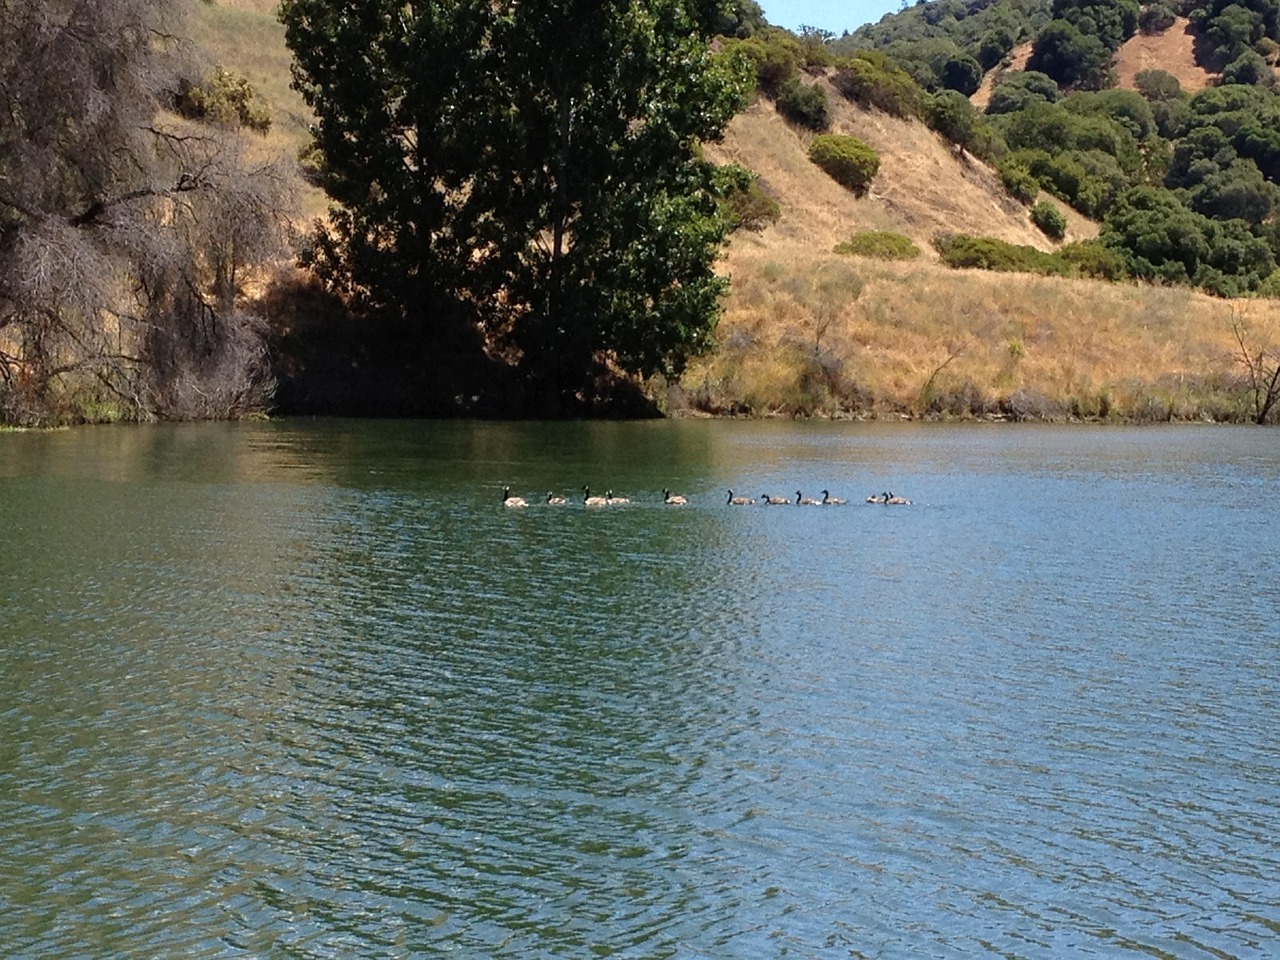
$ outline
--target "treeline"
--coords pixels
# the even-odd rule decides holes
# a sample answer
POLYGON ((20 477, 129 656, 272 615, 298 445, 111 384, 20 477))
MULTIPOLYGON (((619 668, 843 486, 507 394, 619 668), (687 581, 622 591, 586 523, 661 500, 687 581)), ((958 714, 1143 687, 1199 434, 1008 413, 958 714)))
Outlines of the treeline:
POLYGON ((792 122, 823 132, 829 124, 824 92, 804 75, 825 69, 839 92, 867 106, 921 119, 953 142, 995 166, 1009 194, 1029 206, 1029 216, 1048 236, 1061 240, 1066 222, 1052 204, 1035 203, 1041 189, 1101 224, 1102 262, 1091 247, 1076 265, 1108 279, 1132 278, 1197 286, 1221 296, 1280 296, 1280 85, 1268 60, 1280 49, 1280 0, 1139 5, 1131 0, 938 0, 918 5, 837 39, 811 31, 797 36, 770 27, 739 44, 756 66, 758 86, 792 122), (1201 39, 1196 48, 1222 67, 1221 84, 1188 96, 1172 74, 1154 69, 1137 75, 1137 91, 1114 89, 1113 54, 1137 29, 1166 30, 1176 14, 1188 14, 1201 39), (984 111, 969 101, 987 69, 998 68, 1015 43, 1033 41, 1027 70, 1003 70, 984 111))

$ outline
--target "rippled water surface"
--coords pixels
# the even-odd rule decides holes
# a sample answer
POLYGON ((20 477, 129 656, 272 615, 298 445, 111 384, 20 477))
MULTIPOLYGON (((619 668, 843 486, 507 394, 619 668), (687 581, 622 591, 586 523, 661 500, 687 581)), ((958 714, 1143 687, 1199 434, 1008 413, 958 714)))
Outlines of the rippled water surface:
POLYGON ((493 425, 350 422, 112 428, 0 436, 0 956, 579 957, 1280 957, 1280 432, 1233 428, 1127 429, 694 423, 493 425), (848 507, 728 507, 734 492, 842 496, 848 507), (632 496, 631 505, 598 510, 539 503, 547 489, 579 496, 583 484, 632 496), (916 500, 912 507, 867 506, 864 496, 889 488, 916 500), (526 511, 499 505, 504 484, 535 501, 526 511), (663 507, 664 485, 690 496, 689 507, 663 507))

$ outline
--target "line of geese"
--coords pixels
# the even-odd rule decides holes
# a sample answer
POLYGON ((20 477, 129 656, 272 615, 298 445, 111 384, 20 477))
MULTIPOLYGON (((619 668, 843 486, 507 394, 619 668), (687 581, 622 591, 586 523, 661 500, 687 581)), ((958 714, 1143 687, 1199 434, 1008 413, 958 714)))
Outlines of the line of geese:
MULTIPOLYGON (((728 492, 727 505, 742 506, 760 504, 769 505, 833 506, 847 505, 847 500, 830 496, 829 491, 824 489, 820 500, 804 496, 797 490, 795 500, 786 497, 761 494, 759 498, 737 496, 730 488, 728 492)), ((592 496, 588 487, 584 485, 582 500, 583 506, 598 507, 630 504, 631 500, 627 497, 614 495, 611 489, 603 496, 592 496)), ((866 497, 865 502, 869 504, 898 505, 910 505, 912 501, 888 491, 866 497)), ((502 505, 509 508, 529 507, 529 501, 522 497, 512 495, 509 486, 503 486, 502 505)), ((664 505, 675 506, 687 505, 690 501, 686 496, 674 494, 665 487, 662 491, 664 505)), ((569 502, 567 498, 548 492, 544 502, 548 505, 565 505, 569 502)))

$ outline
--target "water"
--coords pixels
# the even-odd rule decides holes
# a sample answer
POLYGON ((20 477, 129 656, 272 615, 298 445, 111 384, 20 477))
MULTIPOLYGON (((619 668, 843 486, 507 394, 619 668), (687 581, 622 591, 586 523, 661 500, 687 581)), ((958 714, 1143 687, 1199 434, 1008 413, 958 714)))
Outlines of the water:
POLYGON ((1280 954, 1280 759, 1274 743, 1280 724, 1280 433, 1246 428, 1127 429, 708 423, 491 425, 351 422, 147 427, 0 435, 0 949, 2 957, 903 957, 1271 957, 1280 954), (601 511, 536 503, 548 488, 577 497, 583 483, 632 495, 631 506, 601 511), (843 496, 847 508, 728 507, 734 492, 843 496), (915 499, 913 507, 871 507, 861 498, 888 488, 915 499), (536 501, 524 512, 501 508, 503 484, 536 501), (662 507, 662 486, 690 495, 690 507, 662 507))

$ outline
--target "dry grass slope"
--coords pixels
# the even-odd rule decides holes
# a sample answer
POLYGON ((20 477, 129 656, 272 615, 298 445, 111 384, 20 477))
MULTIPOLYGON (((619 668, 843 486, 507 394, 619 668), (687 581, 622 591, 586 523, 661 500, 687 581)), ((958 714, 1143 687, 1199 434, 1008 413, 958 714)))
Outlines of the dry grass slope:
MULTIPOLYGON (((757 172, 783 208, 779 222, 761 233, 736 235, 722 264, 733 282, 715 354, 692 365, 676 394, 676 409, 795 415, 1192 419, 1242 419, 1245 413, 1237 346, 1232 335, 1232 314, 1246 317, 1256 344, 1280 349, 1280 301, 1219 301, 1191 290, 948 269, 932 258, 889 264, 833 254, 833 245, 857 230, 894 230, 911 236, 924 248, 936 230, 982 234, 1048 249, 1054 246, 1027 221, 1026 209, 1005 198, 993 173, 972 158, 962 158, 925 126, 850 106, 832 94, 836 130, 864 139, 882 155, 881 170, 866 197, 853 197, 807 160, 808 134, 788 126, 769 103, 760 100, 732 122, 724 142, 707 149, 712 159, 737 162, 757 172)), ((1072 238, 1096 236, 1096 225, 1068 210, 1072 238)))
POLYGON ((1190 30, 1190 22, 1185 18, 1177 18, 1172 26, 1161 34, 1147 35, 1139 33, 1124 43, 1118 52, 1115 64, 1119 87, 1126 89, 1135 89, 1134 78, 1142 70, 1157 69, 1166 71, 1178 79, 1184 91, 1194 93, 1207 87, 1216 75, 1196 64, 1194 53, 1194 38, 1190 30))

